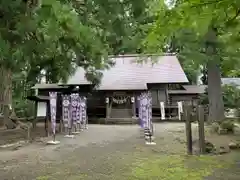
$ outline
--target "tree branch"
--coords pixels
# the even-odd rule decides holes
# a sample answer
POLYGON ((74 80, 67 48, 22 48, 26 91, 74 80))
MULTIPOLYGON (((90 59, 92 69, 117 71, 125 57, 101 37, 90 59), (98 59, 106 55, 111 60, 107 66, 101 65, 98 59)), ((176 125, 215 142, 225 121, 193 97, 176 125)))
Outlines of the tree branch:
POLYGON ((214 0, 210 1, 206 1, 201 3, 195 3, 197 4, 190 6, 192 7, 196 7, 210 5, 215 4, 221 2, 228 1, 226 0, 218 0, 212 1, 214 0))
POLYGON ((238 19, 237 18, 240 14, 240 9, 239 7, 236 11, 235 15, 231 18, 227 20, 225 24, 227 28, 234 20, 238 19))

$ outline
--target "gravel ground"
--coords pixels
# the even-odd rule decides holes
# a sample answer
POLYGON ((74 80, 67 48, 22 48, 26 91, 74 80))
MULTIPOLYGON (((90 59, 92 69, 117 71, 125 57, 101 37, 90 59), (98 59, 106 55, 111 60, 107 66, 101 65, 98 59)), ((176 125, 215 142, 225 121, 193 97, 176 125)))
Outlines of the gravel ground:
POLYGON ((106 178, 113 168, 111 167, 121 163, 114 164, 117 159, 111 160, 111 156, 116 155, 116 153, 126 153, 131 151, 135 144, 143 143, 143 140, 139 138, 139 130, 138 126, 118 126, 110 125, 112 126, 102 125, 90 125, 88 130, 77 136, 73 139, 70 139, 59 136, 57 139, 61 141, 60 145, 54 146, 47 146, 42 143, 35 143, 15 151, 4 151, 0 153, 0 169, 1 179, 8 180, 12 179, 25 180, 41 179, 49 177, 48 179, 70 179, 69 176, 73 179, 81 173, 82 175, 87 174, 89 179, 108 179, 106 178))
MULTIPOLYGON (((58 135, 57 139, 61 141, 60 145, 54 146, 47 146, 40 141, 14 151, 4 151, 0 152, 0 172, 2 180, 9 180, 13 179, 22 180, 80 180, 113 180, 113 178, 120 177, 122 172, 127 171, 130 163, 134 157, 134 153, 139 153, 141 149, 148 148, 148 152, 154 152, 154 149, 146 147, 143 140, 140 136, 139 127, 134 125, 90 125, 88 130, 83 132, 75 137, 74 139, 68 139, 58 135), (119 177, 115 175, 119 173, 119 177)), ((185 136, 183 123, 160 123, 162 124, 155 124, 156 134, 155 133, 158 148, 157 153, 176 154, 185 152, 184 142, 185 136)), ((230 180, 232 179, 226 178, 224 178, 230 180)))

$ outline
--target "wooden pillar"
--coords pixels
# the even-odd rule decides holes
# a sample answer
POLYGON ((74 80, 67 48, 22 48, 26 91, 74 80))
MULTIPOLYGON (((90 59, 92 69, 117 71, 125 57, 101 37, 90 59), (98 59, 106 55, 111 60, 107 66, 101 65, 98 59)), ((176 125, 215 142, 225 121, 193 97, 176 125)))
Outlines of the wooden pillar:
MULTIPOLYGON (((161 120, 162 119, 162 115, 161 106, 160 93, 158 89, 157 91, 157 98, 159 105, 160 119, 161 120)), ((167 94, 166 97, 167 99, 167 94)))
POLYGON ((36 128, 37 120, 38 106, 38 101, 34 101, 34 107, 35 105, 34 110, 34 118, 32 123, 34 131, 36 128))
POLYGON ((132 124, 136 123, 135 122, 136 116, 136 103, 135 96, 133 96, 132 98, 131 96, 132 110, 132 124))
POLYGON ((199 149, 201 154, 204 154, 206 150, 205 143, 205 138, 204 123, 204 107, 201 105, 199 105, 198 108, 198 123, 199 139, 199 149))
MULTIPOLYGON (((35 105, 34 114, 34 119, 32 123, 33 127, 33 129, 36 129, 37 120, 38 106, 38 102, 40 101, 35 100, 34 104, 35 102, 34 107, 35 105)), ((35 89, 35 95, 37 98, 38 94, 38 89, 35 89)))
POLYGON ((63 108, 62 105, 63 107, 62 102, 63 100, 62 95, 59 95, 58 98, 59 100, 57 104, 57 110, 59 110, 58 106, 62 107, 60 108, 60 110, 61 114, 60 112, 59 122, 60 120, 59 125, 59 132, 62 133, 64 128, 63 121, 63 117, 62 108, 63 108))
POLYGON ((136 100, 134 96, 132 98, 131 96, 132 110, 132 114, 133 118, 136 118, 136 100))
POLYGON ((106 113, 105 124, 106 124, 109 117, 109 97, 106 97, 105 101, 106 105, 106 113))
POLYGON ((48 101, 47 104, 47 113, 45 122, 46 124, 45 123, 46 130, 45 128, 46 132, 46 135, 49 136, 51 131, 51 120, 50 105, 50 101, 48 101))
POLYGON ((166 95, 166 102, 168 103, 170 99, 169 95, 168 90, 169 85, 166 85, 165 93, 166 95))
POLYGON ((45 130, 45 136, 48 136, 48 116, 45 117, 45 122, 44 126, 45 130))
POLYGON ((112 108, 112 103, 114 102, 110 101, 109 105, 108 116, 110 119, 112 108))
POLYGON ((186 134, 187 147, 187 151, 188 155, 192 155, 192 136, 191 121, 191 109, 189 105, 184 104, 184 118, 185 122, 186 134))

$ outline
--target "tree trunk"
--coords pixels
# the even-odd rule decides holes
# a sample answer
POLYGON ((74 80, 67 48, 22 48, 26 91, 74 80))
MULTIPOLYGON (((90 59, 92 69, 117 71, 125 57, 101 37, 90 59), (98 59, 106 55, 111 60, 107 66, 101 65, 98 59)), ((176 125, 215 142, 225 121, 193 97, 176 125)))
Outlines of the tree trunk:
MULTIPOLYGON (((4 113, 4 92, 3 94, 4 90, 4 86, 3 83, 0 83, 0 114, 3 115, 4 113)), ((3 74, 3 71, 1 67, 0 68, 0 81, 3 82, 3 76, 4 78, 3 74)), ((4 124, 4 118, 1 118, 0 126, 3 126, 4 124)))
POLYGON ((208 90, 209 108, 209 115, 208 119, 210 122, 217 121, 221 121, 225 118, 224 113, 224 106, 222 92, 221 83, 221 79, 220 68, 216 62, 214 61, 210 61, 208 64, 208 90))
POLYGON ((217 121, 221 121, 225 118, 224 113, 224 106, 222 93, 221 82, 220 61, 221 60, 218 54, 217 50, 218 42, 217 33, 217 29, 210 25, 207 33, 206 36, 206 53, 208 57, 207 68, 207 76, 208 90, 209 110, 209 115, 208 119, 210 122, 217 121))
POLYGON ((0 102, 1 110, 3 114, 4 118, 4 124, 8 129, 12 129, 16 127, 16 125, 9 119, 10 113, 10 106, 12 106, 12 73, 10 69, 7 69, 2 66, 0 68, 0 81, 1 79, 0 88, 0 102))

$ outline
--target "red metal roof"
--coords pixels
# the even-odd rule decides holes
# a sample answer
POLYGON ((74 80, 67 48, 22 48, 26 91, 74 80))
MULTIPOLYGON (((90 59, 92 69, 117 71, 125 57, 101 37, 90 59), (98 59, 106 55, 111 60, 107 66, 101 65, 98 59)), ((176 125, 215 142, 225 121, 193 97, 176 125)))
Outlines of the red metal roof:
MULTIPOLYGON (((100 85, 98 89, 103 90, 135 90, 139 89, 140 90, 147 89, 147 83, 188 83, 188 80, 176 56, 172 55, 160 56, 155 56, 156 63, 152 64, 151 58, 148 56, 145 57, 137 55, 126 55, 122 56, 110 57, 114 62, 115 60, 115 65, 111 68, 107 70, 102 71, 103 73, 103 77, 100 85), (140 59, 144 62, 140 63, 135 62, 140 59)), ((78 68, 76 72, 73 76, 69 78, 67 84, 84 84, 89 83, 85 77, 85 72, 83 68, 78 68)))

